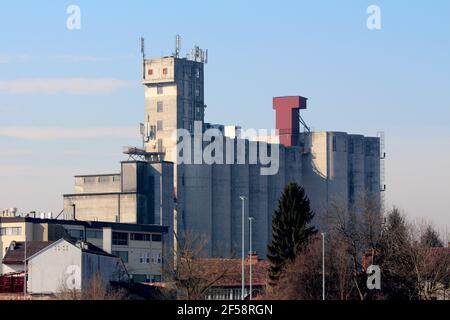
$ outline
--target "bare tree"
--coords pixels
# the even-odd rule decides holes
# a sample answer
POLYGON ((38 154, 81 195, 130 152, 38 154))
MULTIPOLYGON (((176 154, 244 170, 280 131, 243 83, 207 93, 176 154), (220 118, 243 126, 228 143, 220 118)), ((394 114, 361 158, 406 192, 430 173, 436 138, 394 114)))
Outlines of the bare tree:
MULTIPOLYGON (((284 268, 280 276, 279 285, 275 287, 271 287, 265 298, 270 299, 293 300, 322 300, 322 237, 314 236, 309 241, 303 250, 299 252, 295 260, 284 268)), ((348 255, 346 243, 333 240, 327 243, 326 248, 325 263, 327 267, 325 275, 326 279, 326 298, 329 300, 347 300, 355 297, 355 289, 352 281, 353 273, 351 257, 348 255)))
POLYGON ((89 279, 85 286, 80 290, 72 289, 68 289, 64 281, 60 287, 60 291, 56 296, 57 299, 64 300, 125 300, 129 299, 129 295, 127 290, 121 287, 112 286, 109 282, 105 282, 105 281, 100 274, 96 273, 89 279))
POLYGON ((228 274, 228 267, 226 263, 217 259, 205 260, 205 249, 208 242, 201 236, 197 235, 192 232, 186 232, 183 237, 182 241, 178 241, 178 247, 177 251, 176 264, 168 264, 165 276, 170 283, 171 281, 177 292, 178 299, 197 300, 204 299, 205 295, 210 288, 228 274))
MULTIPOLYGON (((441 241, 430 225, 412 225, 396 207, 387 213, 383 221, 379 215, 378 209, 367 203, 359 207, 359 211, 348 211, 335 203, 329 208, 327 229, 328 235, 325 248, 326 278, 326 298, 343 300, 350 299, 396 299, 410 300, 423 299, 445 299, 450 281, 450 249, 436 246, 441 241), (381 290, 370 291, 366 285, 367 277, 365 270, 372 263, 380 266, 382 274, 381 290), (425 242, 424 239, 433 239, 425 242)), ((284 268, 281 274, 279 289, 268 292, 267 299, 321 299, 322 289, 322 250, 320 238, 313 238, 297 256, 295 260, 284 268)))
MULTIPOLYGON (((382 223, 381 214, 378 207, 368 196, 361 196, 358 201, 358 205, 355 206, 356 210, 351 211, 335 203, 331 204, 328 211, 329 223, 328 227, 331 238, 339 244, 341 251, 346 251, 351 261, 351 285, 345 284, 345 288, 354 288, 360 300, 367 299, 368 292, 364 286, 364 273, 362 273, 362 256, 366 251, 370 251, 373 258, 376 254, 378 249, 382 228, 382 223)), ((350 297, 347 292, 346 297, 350 297)))
POLYGON ((411 243, 409 247, 412 263, 414 267, 413 272, 416 282, 416 288, 418 295, 418 299, 427 300, 437 299, 442 291, 447 289, 450 278, 450 251, 446 248, 442 247, 442 243, 437 233, 430 224, 417 225, 411 226, 411 243))

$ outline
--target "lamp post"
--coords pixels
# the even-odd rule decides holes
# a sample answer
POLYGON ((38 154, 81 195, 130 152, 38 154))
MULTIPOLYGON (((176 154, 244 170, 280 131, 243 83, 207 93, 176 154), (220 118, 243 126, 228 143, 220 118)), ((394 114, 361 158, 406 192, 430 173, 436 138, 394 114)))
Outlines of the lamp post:
POLYGON ((250 267, 249 276, 250 294, 250 300, 252 300, 252 268, 253 260, 252 241, 252 224, 254 220, 254 218, 253 217, 249 217, 249 225, 250 231, 249 229, 250 236, 249 234, 250 239, 249 246, 249 252, 250 264, 249 269, 250 267))
POLYGON ((323 288, 322 293, 323 300, 325 300, 325 233, 320 234, 322 235, 322 284, 323 288))
POLYGON ((240 196, 240 198, 242 202, 242 229, 241 227, 242 235, 242 259, 241 263, 242 265, 242 271, 241 269, 242 275, 241 298, 241 300, 244 300, 245 296, 245 291, 244 293, 245 287, 245 228, 244 230, 245 224, 245 203, 246 197, 244 196, 240 196))
POLYGON ((23 286, 24 299, 26 299, 27 287, 27 241, 26 224, 25 222, 24 229, 25 236, 24 247, 24 288, 23 286))

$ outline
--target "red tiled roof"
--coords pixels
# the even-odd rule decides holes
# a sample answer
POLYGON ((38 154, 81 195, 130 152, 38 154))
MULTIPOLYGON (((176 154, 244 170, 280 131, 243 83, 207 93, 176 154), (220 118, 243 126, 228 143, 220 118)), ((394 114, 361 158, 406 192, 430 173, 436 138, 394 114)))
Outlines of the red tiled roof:
MULTIPOLYGON (((15 242, 14 250, 11 250, 9 246, 8 249, 2 261, 5 265, 15 265, 24 263, 25 253, 25 247, 24 242, 15 242)), ((27 254, 27 258, 33 255, 53 243, 54 242, 36 241, 27 241, 26 244, 27 254)))
MULTIPOLYGON (((198 261, 208 273, 215 274, 224 273, 224 276, 217 281, 212 287, 237 287, 241 286, 241 281, 242 267, 240 259, 202 259, 198 261)), ((259 260, 253 263, 252 268, 252 284, 256 286, 265 286, 267 282, 267 278, 268 262, 263 260, 259 260)), ((250 268, 249 269, 250 264, 247 259, 245 262, 245 284, 248 286, 250 282, 249 280, 250 268)))

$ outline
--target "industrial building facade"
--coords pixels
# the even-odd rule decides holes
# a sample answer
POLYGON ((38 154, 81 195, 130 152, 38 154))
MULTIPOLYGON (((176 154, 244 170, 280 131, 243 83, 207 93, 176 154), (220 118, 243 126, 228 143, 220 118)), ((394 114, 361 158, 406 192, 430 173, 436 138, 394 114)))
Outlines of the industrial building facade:
MULTIPOLYGON (((311 132, 301 125, 300 110, 307 108, 307 99, 299 96, 274 98, 273 107, 276 113, 277 137, 257 136, 250 140, 240 134, 239 127, 205 123, 204 82, 204 61, 202 54, 189 58, 171 56, 158 59, 143 59, 143 79, 145 99, 144 123, 141 127, 145 146, 137 152, 128 152, 131 158, 139 156, 139 160, 123 162, 121 173, 117 175, 76 177, 76 194, 64 195, 64 207, 68 219, 75 215, 79 219, 128 222, 133 223, 160 223, 169 227, 168 247, 177 247, 177 241, 187 234, 201 235, 206 241, 205 255, 209 257, 226 258, 240 255, 242 208, 244 204, 246 234, 248 229, 248 217, 254 217, 253 234, 253 247, 260 257, 265 257, 271 237, 272 215, 277 206, 279 197, 288 183, 295 182, 304 187, 316 214, 316 224, 320 227, 322 217, 331 203, 337 203, 345 210, 356 210, 357 198, 362 195, 368 196, 381 208, 380 139, 376 137, 367 137, 339 132, 311 132), (240 145, 245 145, 246 163, 179 163, 180 154, 178 130, 182 129, 194 135, 199 122, 203 131, 213 127, 223 133, 224 144, 232 147, 231 158, 235 156, 240 145), (267 150, 274 146, 279 153, 276 174, 262 176, 261 171, 266 165, 251 162, 248 155, 251 149, 267 150)), ((224 158, 230 157, 230 149, 223 153, 224 158)), ((207 148, 209 143, 202 143, 202 149, 207 148)))

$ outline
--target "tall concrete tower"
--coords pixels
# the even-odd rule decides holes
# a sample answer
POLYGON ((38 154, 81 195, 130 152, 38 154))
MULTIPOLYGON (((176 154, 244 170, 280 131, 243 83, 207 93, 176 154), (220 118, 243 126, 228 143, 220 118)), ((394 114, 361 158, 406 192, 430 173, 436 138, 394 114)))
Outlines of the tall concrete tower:
POLYGON ((183 229, 182 217, 185 210, 185 188, 184 184, 185 166, 177 164, 177 152, 176 129, 185 129, 194 134, 194 122, 201 122, 203 129, 205 108, 204 97, 204 66, 207 61, 207 52, 195 47, 187 58, 179 58, 179 39, 177 35, 177 45, 176 52, 171 56, 155 59, 143 59, 143 83, 145 91, 145 124, 144 147, 146 152, 159 154, 164 161, 174 162, 173 183, 173 194, 175 202, 173 217, 170 217, 169 225, 173 225, 174 235, 173 239, 175 256, 179 237, 183 237, 179 230, 183 229))
POLYGON ((147 152, 158 152, 164 154, 164 160, 176 163, 176 142, 174 138, 174 130, 183 128, 193 133, 195 120, 204 122, 205 105, 204 100, 204 58, 201 58, 203 51, 195 47, 193 51, 193 57, 189 59, 172 56, 156 59, 145 59, 143 69, 143 82, 145 89, 145 122, 148 137, 145 142, 145 148, 147 152), (194 54, 200 51, 199 58, 194 54))

